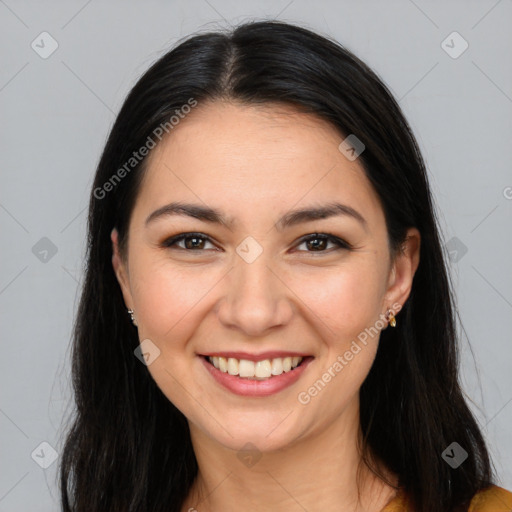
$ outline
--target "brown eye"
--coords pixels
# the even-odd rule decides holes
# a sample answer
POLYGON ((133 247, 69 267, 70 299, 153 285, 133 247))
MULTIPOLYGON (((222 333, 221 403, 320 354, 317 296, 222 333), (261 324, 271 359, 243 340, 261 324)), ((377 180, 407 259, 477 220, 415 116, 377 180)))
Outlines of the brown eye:
POLYGON ((334 250, 341 249, 351 249, 348 243, 338 238, 333 235, 323 234, 314 234, 303 238, 299 246, 305 245, 307 249, 305 252, 333 252, 330 250, 325 250, 328 248, 328 244, 330 243, 334 244, 335 248, 334 250))
POLYGON ((204 244, 211 243, 210 238, 206 236, 199 233, 187 233, 174 236, 166 240, 162 244, 162 246, 168 248, 176 248, 181 250, 196 251, 205 250, 209 249, 204 244))
POLYGON ((204 249, 204 244, 205 242, 203 238, 197 237, 193 236, 195 237, 188 237, 184 239, 185 247, 187 249, 204 249))

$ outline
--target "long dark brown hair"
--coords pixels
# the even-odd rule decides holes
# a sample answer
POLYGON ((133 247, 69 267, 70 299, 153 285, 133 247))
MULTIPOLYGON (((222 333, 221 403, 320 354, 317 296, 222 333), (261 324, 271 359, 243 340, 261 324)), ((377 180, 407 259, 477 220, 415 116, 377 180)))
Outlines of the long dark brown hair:
POLYGON ((126 168, 134 152, 146 144, 155 129, 193 99, 198 102, 230 98, 244 104, 283 103, 328 120, 341 134, 355 134, 366 146, 358 160, 382 202, 392 252, 398 250, 409 227, 416 227, 421 235, 420 263, 415 275, 411 293, 400 314, 397 328, 383 330, 374 364, 360 391, 360 419, 364 438, 363 459, 373 469, 370 454, 377 456, 399 479, 418 512, 446 512, 466 509, 473 494, 492 483, 492 472, 484 439, 463 395, 459 382, 455 305, 423 158, 410 128, 392 94, 374 72, 340 44, 301 27, 275 21, 248 22, 228 31, 209 32, 189 37, 159 59, 137 82, 125 101, 112 128, 97 169, 89 205, 87 265, 72 344, 72 373, 76 410, 66 436, 60 470, 61 501, 64 512, 118 511, 179 512, 198 470, 185 417, 161 392, 145 367, 133 354, 140 341, 127 313, 112 265, 111 230, 116 226, 124 255, 129 221, 145 168, 146 158, 126 168), (440 455, 454 440, 468 452, 468 458, 455 470, 440 455), (111 178, 125 165, 121 180, 111 178))

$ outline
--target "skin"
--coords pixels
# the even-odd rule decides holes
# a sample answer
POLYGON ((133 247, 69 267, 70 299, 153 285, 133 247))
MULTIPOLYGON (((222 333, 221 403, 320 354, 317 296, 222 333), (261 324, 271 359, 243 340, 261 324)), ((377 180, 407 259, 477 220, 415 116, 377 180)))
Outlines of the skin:
MULTIPOLYGON (((147 368, 161 390, 187 418, 200 471, 182 511, 293 511, 297 510, 380 511, 396 492, 362 467, 361 498, 358 503, 356 472, 360 459, 359 390, 372 365, 380 337, 375 335, 331 381, 305 405, 298 401, 298 393, 305 391, 348 349, 360 333, 377 322, 390 306, 402 306, 409 295, 419 260, 420 234, 412 227, 401 252, 391 261, 383 209, 358 160, 350 161, 337 149, 343 138, 327 121, 277 105, 251 106, 219 101, 198 106, 149 154, 149 164, 130 220, 127 259, 120 255, 116 230, 112 230, 113 264, 127 308, 134 309, 140 340, 150 339, 162 352, 147 368), (198 354, 213 350, 257 352, 268 350, 294 350, 314 355, 314 360, 295 384, 269 397, 241 397, 221 388, 205 369, 198 354), (366 219, 367 228, 351 217, 339 216, 310 221, 278 231, 274 223, 291 209, 322 205, 336 200, 357 210, 366 219), (185 216, 166 216, 145 226, 145 220, 155 209, 177 200, 218 208, 235 223, 232 229, 185 216), (202 251, 183 247, 165 248, 160 245, 171 235, 199 231, 213 240, 198 240, 202 251), (352 244, 352 249, 337 248, 332 242, 316 251, 313 243, 299 242, 300 237, 316 233, 330 233, 352 244), (247 236, 252 236, 264 250, 256 260, 247 264, 235 250, 247 236), (256 446, 261 458, 249 468, 236 455, 248 441, 256 446)), ((387 473, 393 483, 397 478, 387 473)))

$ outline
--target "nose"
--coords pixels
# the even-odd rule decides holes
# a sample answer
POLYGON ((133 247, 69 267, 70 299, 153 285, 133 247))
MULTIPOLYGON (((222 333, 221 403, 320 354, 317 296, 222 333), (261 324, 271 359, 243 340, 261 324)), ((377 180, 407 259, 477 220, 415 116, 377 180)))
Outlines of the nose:
POLYGON ((276 270, 272 269, 267 258, 262 255, 250 264, 240 258, 235 261, 234 268, 226 275, 225 288, 226 292, 218 305, 217 312, 220 322, 228 328, 238 330, 244 334, 252 337, 263 336, 272 330, 284 326, 290 322, 293 314, 293 304, 291 298, 292 293, 276 270))

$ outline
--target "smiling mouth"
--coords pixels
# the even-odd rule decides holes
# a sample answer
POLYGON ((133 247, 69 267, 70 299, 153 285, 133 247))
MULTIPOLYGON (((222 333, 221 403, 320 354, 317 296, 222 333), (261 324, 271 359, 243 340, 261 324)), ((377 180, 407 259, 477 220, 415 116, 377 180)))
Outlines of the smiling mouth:
POLYGON ((224 373, 244 379, 253 380, 268 380, 285 373, 293 371, 301 365, 305 360, 312 359, 312 356, 302 357, 298 356, 290 357, 267 359, 259 361, 253 361, 245 359, 228 358, 220 356, 203 356, 209 363, 220 371, 224 373))

